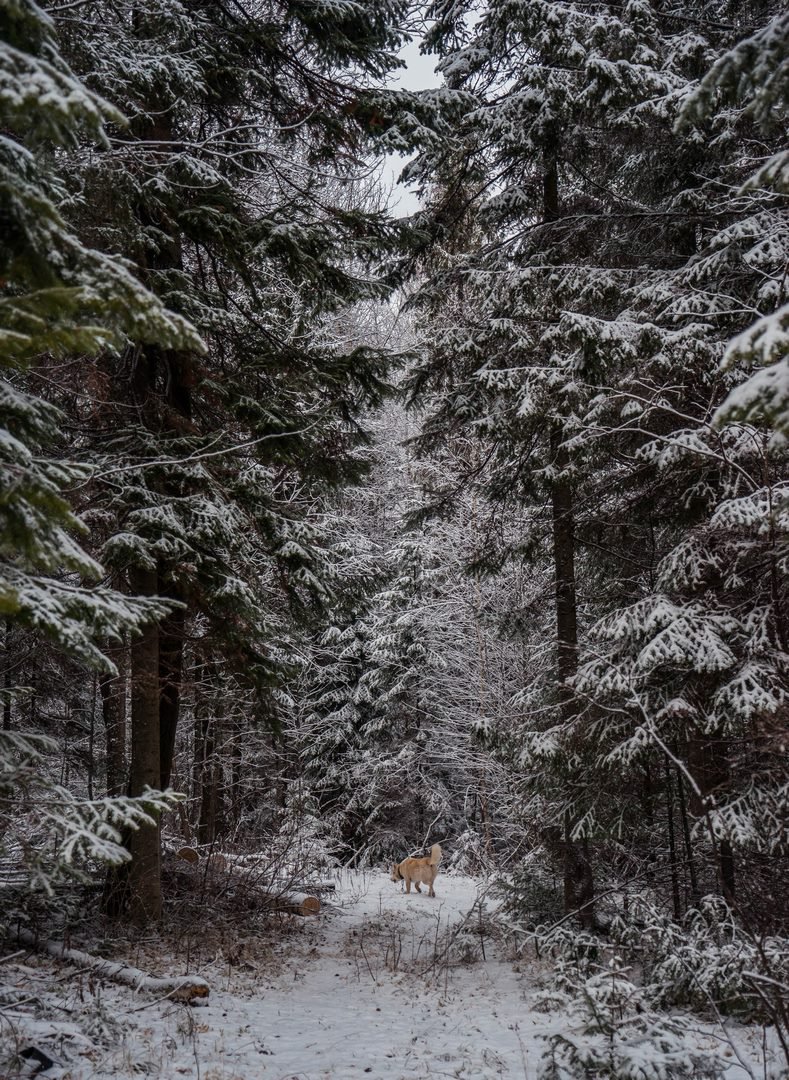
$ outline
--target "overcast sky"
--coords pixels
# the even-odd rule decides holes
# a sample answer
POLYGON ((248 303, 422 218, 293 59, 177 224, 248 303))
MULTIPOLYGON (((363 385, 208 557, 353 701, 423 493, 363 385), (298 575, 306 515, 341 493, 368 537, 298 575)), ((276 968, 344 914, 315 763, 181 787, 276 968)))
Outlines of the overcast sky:
MULTIPOLYGON (((438 86, 441 81, 433 69, 438 59, 434 56, 420 56, 418 40, 413 40, 399 53, 406 64, 405 69, 400 69, 393 79, 391 85, 417 90, 438 86)), ((402 185, 396 184, 397 177, 408 159, 402 155, 394 154, 386 156, 383 178, 386 185, 395 184, 392 196, 392 210, 398 216, 405 216, 412 213, 419 208, 420 203, 413 191, 402 185)))

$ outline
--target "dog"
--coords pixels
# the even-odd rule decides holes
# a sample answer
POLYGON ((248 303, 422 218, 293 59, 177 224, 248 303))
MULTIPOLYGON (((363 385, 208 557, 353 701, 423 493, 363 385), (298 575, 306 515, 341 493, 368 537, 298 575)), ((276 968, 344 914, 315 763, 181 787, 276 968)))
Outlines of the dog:
POLYGON ((420 883, 428 884, 429 888, 428 896, 435 897, 433 884, 437 875, 438 867, 442 857, 442 850, 439 844, 432 844, 430 856, 418 858, 409 857, 401 862, 392 864, 391 880, 395 882, 403 880, 406 884, 406 892, 410 894, 412 881, 415 885, 416 891, 421 893, 420 883))

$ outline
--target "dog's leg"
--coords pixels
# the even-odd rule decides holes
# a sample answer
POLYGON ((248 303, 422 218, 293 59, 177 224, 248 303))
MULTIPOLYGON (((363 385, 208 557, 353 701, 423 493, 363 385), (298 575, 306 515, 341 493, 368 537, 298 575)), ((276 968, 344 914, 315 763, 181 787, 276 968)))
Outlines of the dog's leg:
POLYGON ((435 897, 435 891, 434 893, 433 883, 431 882, 429 887, 429 891, 428 895, 431 897, 435 897))
POLYGON ((411 887, 411 879, 407 877, 405 878, 406 884, 406 893, 410 895, 411 887))
POLYGON ((417 892, 421 894, 421 891, 420 884, 418 880, 415 880, 415 887, 417 892))

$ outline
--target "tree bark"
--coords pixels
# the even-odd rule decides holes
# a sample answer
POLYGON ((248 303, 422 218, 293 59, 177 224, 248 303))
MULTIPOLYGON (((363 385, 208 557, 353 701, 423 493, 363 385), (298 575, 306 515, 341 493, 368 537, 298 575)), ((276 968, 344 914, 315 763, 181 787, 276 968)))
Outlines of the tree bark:
MULTIPOLYGON (((556 648, 558 695, 563 718, 568 721, 573 718, 576 705, 569 683, 577 671, 578 643, 574 548, 574 513, 572 488, 564 476, 568 462, 566 452, 562 446, 562 432, 557 424, 551 430, 551 446, 553 462, 557 475, 551 490, 553 556, 555 576, 556 648)), ((574 819, 569 810, 564 818, 564 906, 566 914, 578 910, 581 924, 590 929, 595 921, 593 875, 587 842, 580 843, 573 839, 574 819)))
MULTIPOLYGON (((688 766, 699 790, 690 792, 690 810, 695 817, 702 817, 707 811, 711 797, 718 797, 728 782, 730 770, 729 749, 727 741, 719 730, 706 734, 696 733, 688 742, 688 766)), ((730 904, 735 901, 735 858, 731 844, 725 837, 717 846, 716 854, 721 893, 730 904)))
MULTIPOLYGON (((214 697, 210 694, 199 703, 196 712, 195 723, 199 739, 196 743, 196 750, 200 755, 196 763, 200 797, 197 830, 198 843, 202 845, 212 844, 216 838, 218 807, 218 790, 219 782, 216 758, 216 718, 212 714, 211 703, 214 697)), ((211 669, 210 665, 203 665, 204 688, 208 682, 208 674, 211 669)))
POLYGON ((96 714, 98 698, 98 676, 94 671, 93 680, 89 724, 88 767, 87 783, 88 791, 88 798, 93 801, 94 795, 95 751, 95 730, 96 714))
POLYGON ((681 917, 681 902, 677 862, 676 839, 675 831, 673 789, 671 771, 669 759, 665 758, 666 797, 670 868, 674 918, 678 923, 681 917))
POLYGON ((13 685, 11 662, 11 620, 6 618, 4 632, 4 671, 3 684, 5 692, 3 698, 3 730, 10 731, 12 726, 12 707, 11 703, 12 697, 11 692, 13 685))
POLYGON ((724 838, 720 841, 719 857, 723 895, 729 904, 734 904, 736 897, 735 857, 730 840, 724 838))
MULTIPOLYGON (((553 483, 551 491, 553 556, 555 576, 555 598, 557 645, 557 675, 559 686, 559 694, 565 707, 572 708, 572 694, 567 684, 576 675, 578 650, 574 546, 574 517, 572 491, 568 482, 561 478, 553 483)), ((557 471, 564 471, 567 465, 567 456, 561 445, 561 433, 556 425, 551 432, 551 444, 554 467, 557 471)))
POLYGON ((127 787, 126 758, 127 713, 126 704, 128 655, 125 648, 106 651, 118 669, 117 676, 106 676, 101 679, 99 685, 102 701, 102 714, 105 728, 106 750, 106 789, 109 796, 117 796, 123 794, 127 787))
MULTIPOLYGON (((131 730, 132 752, 129 787, 129 795, 139 796, 146 787, 157 788, 160 780, 159 680, 159 650, 158 627, 151 623, 131 646, 131 730)), ((128 912, 135 921, 145 923, 158 919, 161 914, 160 839, 159 825, 141 826, 131 834, 129 846, 131 857, 128 874, 128 912)), ((157 579, 155 571, 135 570, 130 573, 132 594, 150 596, 156 595, 157 579)))
POLYGON ((231 757, 230 814, 233 827, 236 828, 241 822, 244 811, 243 791, 244 771, 244 759, 242 751, 242 732, 238 717, 233 717, 230 724, 231 736, 231 757))
MULTIPOLYGON (((193 359, 189 354, 152 345, 143 347, 136 393, 138 401, 154 408, 154 414, 146 418, 149 426, 158 431, 164 447, 170 437, 179 438, 191 428, 192 409, 193 359)), ((155 785, 163 790, 170 785, 182 691, 185 614, 184 608, 176 608, 159 625, 159 688, 160 774, 155 785)), ((157 245, 147 250, 143 261, 148 285, 157 292, 156 273, 183 269, 181 238, 168 221, 163 221, 160 213, 143 203, 139 206, 137 215, 143 227, 157 230, 157 245)), ((154 119, 145 118, 140 137, 159 147, 164 161, 174 145, 173 114, 152 100, 151 109, 154 119)), ((180 601, 184 598, 174 567, 165 563, 159 567, 157 590, 159 595, 180 601)), ((186 494, 187 484, 166 476, 159 487, 164 495, 179 498, 186 494)), ((135 8, 135 19, 142 25, 143 17, 135 8)))
MULTIPOLYGON (((554 477, 551 487, 552 547, 555 577, 555 600, 557 641, 556 652, 558 695, 563 718, 570 722, 577 707, 569 683, 577 671, 578 644, 575 564, 574 505, 572 486, 566 476, 569 456, 563 446, 563 433, 560 421, 553 419, 550 434, 550 448, 554 477)), ((573 839, 574 816, 568 810, 563 821, 564 877, 564 905, 566 914, 578 910, 581 923, 586 928, 594 926, 594 883, 587 841, 579 843, 573 839)), ((546 150, 543 180, 543 218, 546 223, 558 220, 560 216, 559 185, 557 154, 558 138, 553 137, 553 146, 546 150)))
MULTIPOLYGON (((177 726, 180 712, 181 692, 183 680, 183 664, 185 621, 185 610, 181 608, 171 613, 159 626, 160 730, 160 774, 159 785, 163 791, 171 784, 177 726)), ((160 574, 158 584, 159 595, 181 600, 181 592, 176 586, 166 583, 160 574)))
POLYGON ((689 819, 684 791, 684 784, 681 771, 676 769, 678 797, 682 825, 683 841, 685 849, 690 886, 689 907, 696 907, 700 900, 701 895, 697 876, 690 829, 689 819))

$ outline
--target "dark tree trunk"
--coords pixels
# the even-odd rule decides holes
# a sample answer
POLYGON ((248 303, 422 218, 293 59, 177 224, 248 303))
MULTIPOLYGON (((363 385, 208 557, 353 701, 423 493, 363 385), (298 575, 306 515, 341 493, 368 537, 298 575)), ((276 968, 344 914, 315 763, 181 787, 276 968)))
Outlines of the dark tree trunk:
POLYGON ((3 686, 4 690, 3 703, 3 730, 10 731, 12 726, 12 708, 11 704, 13 683, 11 657, 11 620, 6 618, 4 633, 4 665, 3 686))
POLYGON ((701 896, 698 880, 692 842, 689 818, 684 791, 684 784, 681 771, 677 768, 677 782, 678 798, 682 823, 683 839, 685 849, 690 886, 689 907, 697 907, 701 896))
POLYGON ((204 747, 207 758, 203 763, 201 774, 201 784, 200 807, 197 835, 199 844, 204 845, 212 845, 216 839, 219 802, 219 780, 217 764, 215 760, 215 749, 212 736, 208 734, 204 741, 204 747))
MULTIPOLYGON (((577 706, 568 683, 576 673, 578 652, 573 489, 566 475, 568 457, 563 445, 563 434, 560 422, 553 422, 550 433, 550 451, 555 477, 551 486, 552 540, 555 581, 555 595, 557 646, 556 661, 559 699, 564 719, 570 721, 577 706)), ((581 924, 588 928, 594 925, 594 882, 587 841, 580 843, 573 839, 574 816, 568 811, 563 822, 564 878, 564 905, 566 914, 578 910, 581 924)), ((547 152, 543 184, 543 215, 545 222, 557 221, 560 215, 558 166, 556 153, 547 152)))
POLYGON ((106 793, 111 796, 122 795, 127 788, 126 753, 127 713, 126 703, 127 683, 127 667, 128 663, 127 650, 123 649, 107 650, 107 653, 115 664, 118 671, 117 676, 106 676, 101 679, 99 685, 102 701, 102 712, 105 730, 106 748, 106 793))
MULTIPOLYGON (((556 425, 551 432, 552 459, 559 478, 552 485, 551 495, 557 646, 557 675, 559 699, 564 718, 569 721, 573 716, 576 705, 569 683, 577 670, 578 643, 575 575, 573 494, 569 482, 562 478, 568 464, 566 452, 561 445, 561 432, 556 425)), ((573 839, 574 820, 572 812, 565 814, 563 843, 564 859, 564 906, 566 914, 578 910, 581 923, 586 928, 592 927, 595 919, 593 873, 587 844, 573 839)))
MULTIPOLYGON (((160 624, 159 639, 160 715, 160 773, 159 786, 163 790, 169 787, 171 780, 177 727, 180 711, 181 691, 183 680, 183 664, 185 621, 185 612, 182 607, 172 613, 160 624)), ((164 582, 160 574, 158 585, 159 594, 177 600, 181 600, 180 589, 164 582)))
POLYGON ((96 715, 98 700, 98 676, 94 671, 89 722, 88 767, 87 785, 88 789, 88 798, 93 801, 94 795, 95 751, 95 731, 96 715))
MULTIPOLYGON (((158 627, 154 624, 147 627, 142 635, 131 644, 131 728, 132 753, 129 788, 130 795, 139 796, 146 787, 157 789, 160 778, 159 681, 159 650, 158 627)), ((158 824, 140 827, 131 834, 129 848, 132 857, 129 866, 127 907, 132 918, 143 923, 159 918, 161 910, 160 843, 158 824)), ((134 595, 151 596, 156 594, 157 578, 155 571, 137 570, 131 573, 131 590, 134 595)))
MULTIPOLYGON (((170 437, 180 438, 191 429, 192 407, 193 359, 189 354, 150 345, 143 349, 145 363, 140 365, 141 384, 137 389, 137 400, 154 406, 154 415, 146 417, 148 425, 157 430, 164 445, 170 437)), ((185 609, 178 606, 159 625, 160 733, 160 773, 155 786, 165 789, 169 786, 173 769, 173 761, 182 690, 185 609)), ((157 244, 146 251, 144 261, 149 286, 156 291, 155 273, 183 269, 183 260, 180 235, 172 232, 172 223, 162 219, 161 214, 143 203, 138 209, 138 217, 143 227, 156 232, 157 244)), ((162 110, 158 102, 151 102, 152 121, 147 119, 139 137, 161 146, 163 155, 168 153, 174 141, 172 113, 162 110)), ((183 602, 184 596, 173 567, 165 562, 159 566, 157 589, 160 596, 183 602)), ((159 489, 165 496, 180 498, 187 494, 186 484, 172 478, 164 478, 159 489)))
POLYGON ((728 903, 734 904, 736 896, 735 861, 732 846, 727 838, 720 841, 719 853, 722 887, 723 894, 728 903))
MULTIPOLYGON (((574 521, 572 491, 567 480, 560 479, 553 483, 551 494, 553 554, 555 577, 555 599, 557 642, 557 673, 560 696, 565 707, 572 709, 572 694, 567 683, 576 675, 578 650, 574 550, 574 521)), ((561 432, 554 427, 551 437, 553 463, 556 471, 563 471, 567 465, 567 454, 561 447, 561 432)))
POLYGON ((679 922, 682 913, 677 860, 676 842, 674 816, 674 804, 672 779, 669 759, 665 758, 665 767, 667 815, 668 834, 673 905, 674 919, 679 922))
MULTIPOLYGON (((728 742, 719 731, 695 736, 689 741, 688 756, 688 766, 699 790, 691 791, 690 808, 695 817, 701 817, 706 814, 712 797, 718 797, 728 782, 730 769, 728 742)), ((721 891, 725 899, 731 903, 735 898, 735 860, 731 843, 725 838, 717 846, 718 871, 721 891)))
MULTIPOLYGON (((141 795, 146 787, 158 788, 160 773, 159 731, 159 663, 158 626, 153 623, 146 626, 142 634, 132 640, 129 652, 129 675, 131 691, 131 750, 127 794, 132 797, 141 795)), ((124 831, 123 843, 131 855, 130 861, 109 871, 104 891, 104 908, 109 915, 127 915, 135 921, 143 924, 159 918, 161 910, 160 830, 158 823, 124 831)), ((155 571, 134 569, 129 572, 130 591, 133 595, 152 596, 156 593, 157 577, 155 571)), ((110 695, 108 686, 105 701, 110 700, 113 718, 123 701, 122 723, 125 727, 125 687, 123 695, 117 686, 115 696, 110 695)), ((119 739, 112 744, 116 753, 123 742, 119 739)))
POLYGON ((233 827, 237 828, 241 821, 244 809, 243 802, 244 762, 242 750, 242 734, 241 727, 236 717, 231 724, 231 807, 230 811, 233 827))
MULTIPOLYGON (((200 667, 195 670, 194 685, 194 711, 192 728, 193 734, 192 757, 192 787, 190 805, 194 807, 199 805, 202 789, 202 775, 205 751, 204 740, 204 726, 202 721, 201 700, 202 684, 200 678, 200 667)), ((196 824, 192 815, 192 824, 196 824)))
MULTIPOLYGON (((216 719, 213 713, 214 695, 209 693, 196 703, 195 715, 196 731, 196 750, 199 755, 196 765, 199 788, 199 815, 197 827, 198 842, 202 845, 211 845, 216 840, 219 797, 219 774, 216 756, 216 719)), ((207 680, 207 676, 213 667, 206 663, 203 667, 203 679, 207 680)), ((203 694, 209 684, 205 681, 203 685, 203 694)))

